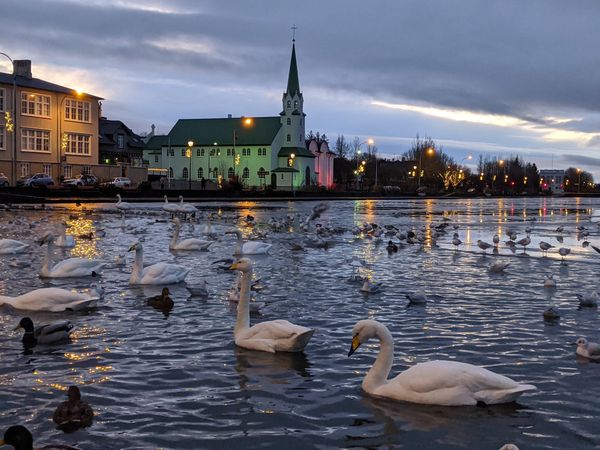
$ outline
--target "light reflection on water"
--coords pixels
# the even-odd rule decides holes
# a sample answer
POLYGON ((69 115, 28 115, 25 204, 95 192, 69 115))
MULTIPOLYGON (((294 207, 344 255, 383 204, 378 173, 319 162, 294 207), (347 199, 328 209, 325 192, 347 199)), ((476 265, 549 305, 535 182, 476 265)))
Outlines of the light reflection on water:
MULTIPOLYGON (((599 365, 576 359, 571 343, 580 334, 599 341, 597 310, 578 308, 575 294, 596 287, 600 256, 589 247, 584 249, 574 226, 584 223, 590 230, 589 242, 599 244, 598 227, 589 220, 600 204, 596 199, 504 199, 373 201, 334 201, 320 222, 348 228, 364 222, 395 225, 402 230, 425 228, 425 246, 407 245, 391 256, 375 239, 356 239, 350 232, 333 237, 329 250, 309 248, 303 252, 289 252, 290 232, 270 233, 271 255, 255 257, 256 276, 266 287, 257 298, 269 304, 262 319, 285 318, 317 329, 304 355, 271 355, 234 348, 231 334, 236 312, 225 298, 235 274, 213 270, 210 263, 231 255, 235 238, 221 234, 235 227, 247 235, 253 231, 243 219, 250 213, 260 223, 298 213, 305 218, 314 202, 200 204, 201 215, 217 211, 211 225, 220 238, 207 253, 168 253, 171 226, 157 221, 161 205, 136 204, 142 214, 129 215, 124 230, 119 215, 111 213, 112 205, 91 205, 92 215, 73 205, 54 211, 19 211, 18 216, 39 223, 32 228, 10 223, 15 214, 0 215, 0 235, 30 242, 64 219, 70 233, 80 236, 104 228, 106 237, 77 238, 74 250, 57 250, 57 255, 102 258, 110 262, 143 235, 146 262, 172 261, 192 267, 188 283, 209 282, 209 299, 193 298, 182 285, 171 288, 175 306, 168 317, 146 306, 146 297, 158 294, 159 288, 134 288, 127 285, 133 256, 129 253, 125 269, 110 265, 99 280, 107 292, 102 305, 93 312, 73 314, 30 313, 36 324, 67 316, 77 327, 70 344, 37 349, 32 355, 23 355, 19 334, 11 331, 21 315, 5 309, 0 316, 0 430, 18 420, 34 431, 37 443, 60 441, 91 449, 113 448, 139 446, 177 448, 266 447, 316 448, 349 447, 498 448, 510 440, 525 448, 580 448, 600 445, 600 432, 596 425, 599 365), (388 402, 364 397, 359 386, 372 362, 378 346, 366 344, 351 358, 346 357, 354 322, 367 317, 382 321, 391 329, 396 345, 393 374, 417 362, 434 359, 453 359, 484 366, 516 379, 537 384, 539 392, 521 398, 520 403, 489 408, 439 408, 388 402), (69 435, 58 435, 49 419, 69 383, 82 385, 83 394, 95 407, 98 417, 92 428, 69 435), (386 285, 379 295, 362 296, 348 279, 353 269, 344 262, 352 256, 366 260, 370 266, 362 273, 386 285), (490 242, 496 232, 501 238, 498 256, 511 262, 506 274, 489 274, 486 269, 496 257, 483 254, 476 245, 477 238, 490 242), (451 243, 453 227, 432 246, 431 226, 441 223, 443 216, 450 219, 463 243, 457 253, 451 243), (503 243, 508 228, 524 238, 527 225, 533 228, 530 247, 511 253, 503 243), (554 252, 542 259, 538 246, 540 240, 573 249, 564 266, 554 252), (425 307, 408 307, 404 294, 422 287, 433 300, 425 307), (541 313, 551 301, 563 312, 559 323, 543 322, 541 313), (545 273, 554 273, 558 288, 546 293, 541 285, 545 273), (556 241, 558 225, 565 226, 563 245, 556 241)), ((28 254, 0 258, 0 293, 13 296, 44 285, 36 275, 45 249, 34 245, 28 254), (31 268, 17 269, 8 265, 11 260, 31 261, 31 268)), ((52 280, 47 285, 81 289, 89 287, 90 280, 52 280)), ((187 225, 182 228, 182 238, 191 234, 187 225)))

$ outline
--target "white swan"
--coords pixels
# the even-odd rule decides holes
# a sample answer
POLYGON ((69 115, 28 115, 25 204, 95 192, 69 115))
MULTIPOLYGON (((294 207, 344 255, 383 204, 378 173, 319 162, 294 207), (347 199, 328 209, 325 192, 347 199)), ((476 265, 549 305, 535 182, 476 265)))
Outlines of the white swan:
POLYGON ((184 215, 191 214, 198 212, 198 209, 196 207, 189 203, 185 203, 182 196, 180 194, 179 198, 180 202, 178 206, 178 210, 184 214, 184 215))
POLYGON ((195 238, 189 238, 178 242, 181 224, 180 220, 176 217, 173 221, 175 227, 174 231, 169 247, 170 250, 208 250, 209 246, 214 242, 195 238))
POLYGON ((164 195, 164 203, 162 207, 163 210, 173 215, 179 212, 179 206, 175 203, 170 203, 169 204, 167 195, 164 195))
POLYGON ((0 296, 0 306, 7 304, 18 310, 38 311, 61 312, 67 310, 80 310, 90 308, 95 306, 98 300, 102 298, 103 290, 94 286, 88 293, 74 291, 58 288, 44 288, 34 290, 16 297, 0 296))
POLYGON ((15 254, 24 252, 29 245, 19 241, 11 239, 0 239, 0 255, 5 254, 15 254))
POLYGON ((183 281, 191 269, 180 265, 160 262, 143 268, 143 245, 139 242, 132 245, 129 249, 129 251, 135 250, 135 259, 132 272, 130 279, 130 284, 159 285, 175 284, 183 281))
POLYGON ((47 244, 47 248, 42 267, 39 272, 39 276, 43 278, 56 278, 79 277, 94 276, 100 273, 105 264, 101 261, 81 258, 69 258, 59 262, 52 267, 52 250, 54 243, 54 236, 50 233, 46 233, 40 242, 40 245, 47 244))
POLYGON ((262 322, 250 327, 250 288, 252 276, 252 262, 246 257, 234 262, 231 268, 242 272, 240 295, 237 312, 237 319, 234 331, 235 344, 243 348, 273 353, 278 352, 298 352, 303 350, 313 334, 314 330, 306 327, 295 325, 285 320, 275 320, 262 322))
POLYGON ((353 337, 349 357, 362 344, 374 337, 380 340, 380 352, 375 362, 363 380, 362 387, 368 394, 400 401, 423 404, 450 406, 475 405, 479 402, 490 404, 506 403, 514 401, 523 393, 536 390, 535 386, 527 384, 520 384, 509 378, 480 367, 455 361, 433 361, 416 364, 393 378, 387 379, 392 366, 394 348, 393 339, 388 329, 382 324, 373 320, 360 320, 353 329, 353 337))
POLYGON ((237 241, 236 245, 234 249, 234 255, 248 255, 267 254, 272 245, 270 244, 258 241, 250 241, 244 242, 241 232, 237 231, 230 232, 228 233, 237 235, 237 241))
POLYGON ((117 194, 116 196, 117 200, 116 207, 124 213, 125 211, 130 210, 133 208, 131 204, 126 202, 123 202, 120 194, 117 194))
POLYGON ((55 246, 63 248, 71 248, 76 245, 74 237, 66 234, 66 226, 62 221, 59 225, 59 231, 60 233, 58 237, 55 242, 55 246))

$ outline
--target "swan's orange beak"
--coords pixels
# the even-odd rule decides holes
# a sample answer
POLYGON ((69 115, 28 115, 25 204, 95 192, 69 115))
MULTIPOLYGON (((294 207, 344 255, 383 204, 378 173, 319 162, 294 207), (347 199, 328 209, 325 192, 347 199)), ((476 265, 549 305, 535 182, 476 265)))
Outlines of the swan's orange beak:
POLYGON ((348 353, 348 356, 350 356, 358 349, 361 344, 358 334, 353 337, 351 345, 351 348, 348 353))

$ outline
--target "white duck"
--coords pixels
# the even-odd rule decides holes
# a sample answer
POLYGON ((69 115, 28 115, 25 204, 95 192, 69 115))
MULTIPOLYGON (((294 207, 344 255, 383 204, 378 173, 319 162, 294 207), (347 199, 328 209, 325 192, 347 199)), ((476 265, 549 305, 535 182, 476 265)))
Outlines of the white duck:
POLYGON ((59 223, 59 235, 55 242, 55 246, 63 248, 71 248, 76 245, 74 237, 66 234, 66 227, 64 222, 59 223))
POLYGON ((170 203, 169 204, 167 195, 164 195, 164 203, 162 207, 163 210, 173 215, 179 212, 179 206, 175 203, 170 203))
POLYGON ((547 274, 545 277, 543 285, 544 285, 544 288, 550 288, 548 289, 556 288, 556 282, 554 279, 552 274, 547 274))
POLYGON ((252 277, 252 262, 247 257, 234 262, 231 268, 242 272, 241 286, 237 314, 237 319, 234 331, 235 344, 243 348, 273 353, 278 352, 299 352, 303 350, 314 333, 313 329, 295 325, 285 320, 277 320, 261 322, 250 327, 250 288, 252 277))
POLYGON ((189 238, 178 242, 181 225, 180 219, 176 217, 173 221, 175 227, 174 232, 169 247, 170 250, 208 250, 209 246, 214 242, 195 238, 189 238))
POLYGON ((0 239, 0 255, 7 254, 15 254, 24 252, 29 245, 19 241, 11 239, 0 239))
POLYGON ((98 300, 102 298, 103 290, 94 286, 88 293, 74 291, 58 288, 43 288, 34 290, 16 297, 0 296, 0 306, 9 305, 18 310, 38 311, 61 312, 67 310, 71 310, 75 311, 90 308, 95 306, 98 300))
POLYGON ((132 272, 130 279, 130 284, 159 285, 175 284, 183 281, 191 269, 180 265, 162 262, 151 265, 147 267, 143 267, 143 245, 139 242, 132 245, 129 249, 129 251, 135 250, 135 259, 132 272))
POLYGON ((384 325, 374 320, 360 320, 353 329, 353 337, 349 356, 353 354, 359 346, 374 337, 380 340, 380 352, 375 362, 363 380, 362 387, 365 392, 371 395, 401 401, 422 404, 449 406, 475 405, 480 402, 490 405, 515 401, 523 393, 536 390, 535 386, 527 384, 520 384, 509 378, 495 373, 481 367, 454 361, 431 361, 414 365, 392 379, 387 379, 392 366, 394 347, 392 335, 384 325))
POLYGON ((39 272, 39 276, 43 278, 63 278, 78 277, 95 276, 100 273, 105 264, 101 261, 81 258, 69 258, 59 262, 52 266, 52 251, 54 243, 54 236, 50 233, 46 233, 40 242, 40 245, 47 244, 47 248, 42 267, 39 272))
POLYGON ((237 242, 234 251, 234 255, 248 255, 267 254, 272 245, 270 244, 258 241, 250 241, 244 242, 241 232, 237 231, 229 232, 237 236, 237 242))

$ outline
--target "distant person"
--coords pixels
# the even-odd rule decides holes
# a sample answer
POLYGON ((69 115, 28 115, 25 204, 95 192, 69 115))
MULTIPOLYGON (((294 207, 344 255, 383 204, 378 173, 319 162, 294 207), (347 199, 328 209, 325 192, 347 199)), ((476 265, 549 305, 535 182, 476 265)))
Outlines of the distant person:
POLYGON ((163 176, 160 180, 160 183, 161 191, 164 191, 165 183, 165 179, 163 176))
POLYGON ((203 176, 201 179, 201 189, 204 190, 206 189, 206 180, 203 176))

